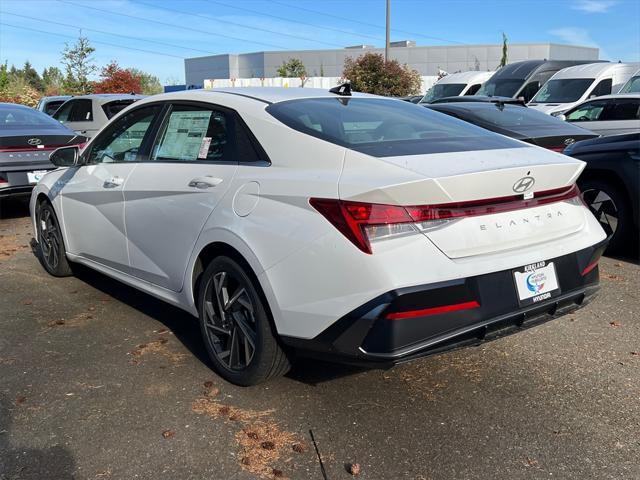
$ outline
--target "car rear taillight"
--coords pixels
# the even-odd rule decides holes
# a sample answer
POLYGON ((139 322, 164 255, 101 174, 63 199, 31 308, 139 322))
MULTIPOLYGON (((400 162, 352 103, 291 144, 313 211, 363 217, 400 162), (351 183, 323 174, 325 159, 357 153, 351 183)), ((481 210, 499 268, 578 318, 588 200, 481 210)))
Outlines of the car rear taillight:
POLYGON ((533 193, 533 198, 524 199, 522 194, 488 199, 433 205, 403 206, 347 201, 335 199, 310 198, 309 203, 358 248, 368 254, 372 254, 371 241, 425 232, 461 218, 499 213, 528 208, 555 202, 575 199, 580 193, 576 184, 566 187, 533 193))
POLYGON ((4 175, 0 174, 0 185, 4 184, 8 184, 8 180, 7 179, 4 175))
POLYGON ((557 146, 545 147, 548 149, 555 152, 561 153, 565 150, 566 146, 564 145, 560 145, 562 146, 557 146))

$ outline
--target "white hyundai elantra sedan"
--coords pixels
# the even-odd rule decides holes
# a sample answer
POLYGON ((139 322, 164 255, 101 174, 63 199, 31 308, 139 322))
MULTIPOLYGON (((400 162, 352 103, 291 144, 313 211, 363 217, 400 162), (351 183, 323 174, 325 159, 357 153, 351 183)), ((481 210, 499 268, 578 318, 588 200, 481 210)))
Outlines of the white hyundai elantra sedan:
POLYGON ((248 386, 286 372, 295 352, 353 363, 385 367, 398 362, 508 334, 558 316, 584 305, 598 288, 598 261, 607 239, 603 229, 582 202, 575 183, 585 164, 581 161, 510 139, 404 101, 350 92, 346 86, 339 89, 230 89, 182 92, 148 97, 120 113, 81 151, 64 147, 50 157, 59 168, 43 177, 32 194, 31 209, 41 263, 52 276, 70 275, 74 263, 83 264, 199 316, 203 338, 216 372, 231 382, 248 386))

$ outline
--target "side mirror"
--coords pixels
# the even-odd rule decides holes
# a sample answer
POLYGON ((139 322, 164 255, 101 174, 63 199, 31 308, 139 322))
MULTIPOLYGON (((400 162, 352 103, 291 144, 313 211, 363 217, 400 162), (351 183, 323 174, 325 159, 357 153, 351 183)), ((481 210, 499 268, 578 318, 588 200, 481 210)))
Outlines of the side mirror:
POLYGON ((60 167, 69 167, 77 165, 79 157, 79 147, 76 145, 59 148, 55 150, 50 154, 49 159, 55 166, 60 167))

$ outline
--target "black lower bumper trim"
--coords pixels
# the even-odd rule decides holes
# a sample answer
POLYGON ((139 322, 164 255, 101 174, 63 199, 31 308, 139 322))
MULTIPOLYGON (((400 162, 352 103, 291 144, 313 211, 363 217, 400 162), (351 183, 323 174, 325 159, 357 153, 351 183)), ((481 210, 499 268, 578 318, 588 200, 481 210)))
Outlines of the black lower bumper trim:
POLYGON ((346 315, 313 339, 283 337, 283 342, 303 354, 348 363, 375 366, 385 366, 423 356, 493 340, 551 320, 584 306, 597 293, 599 278, 597 266, 584 275, 586 267, 597 261, 607 244, 607 240, 598 244, 571 254, 547 260, 554 263, 560 292, 551 298, 526 306, 521 306, 513 279, 513 269, 435 284, 399 289, 383 294, 346 315), (467 302, 478 302, 478 308, 393 320, 393 313, 467 302))

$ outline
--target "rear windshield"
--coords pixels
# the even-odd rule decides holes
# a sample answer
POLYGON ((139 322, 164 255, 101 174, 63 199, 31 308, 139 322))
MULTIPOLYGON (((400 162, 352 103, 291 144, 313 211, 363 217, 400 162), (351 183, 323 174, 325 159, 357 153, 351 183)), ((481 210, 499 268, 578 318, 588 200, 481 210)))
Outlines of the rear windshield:
POLYGON ((432 101, 440 98, 454 96, 458 96, 462 91, 467 84, 455 84, 452 83, 448 84, 435 84, 425 95, 419 103, 428 103, 432 101))
POLYGON ((490 79, 479 89, 476 95, 493 96, 513 97, 524 83, 524 79, 490 79))
POLYGON ((61 124, 44 113, 30 108, 8 105, 0 105, 0 129, 9 128, 14 128, 33 127, 59 129, 61 124))
POLYGON ((118 113, 136 101, 134 98, 129 100, 119 100, 110 102, 102 105, 103 110, 108 119, 110 119, 118 113))
POLYGON ((555 79, 550 80, 542 87, 531 101, 531 103, 567 103, 574 102, 580 99, 586 91, 589 86, 594 82, 594 78, 576 78, 568 79, 555 79))
POLYGON ((470 110, 470 115, 479 119, 484 123, 500 127, 516 127, 520 126, 525 127, 554 127, 562 126, 561 120, 536 110, 520 106, 491 104, 470 110))
POLYGON ((640 93, 640 76, 634 76, 626 83, 620 91, 619 93, 640 93))
POLYGON ((328 98, 291 100, 270 105, 266 110, 281 122, 298 131, 347 148, 377 157, 426 154, 435 153, 522 147, 520 143, 451 117, 408 102, 375 98, 353 98, 338 97, 328 98))

